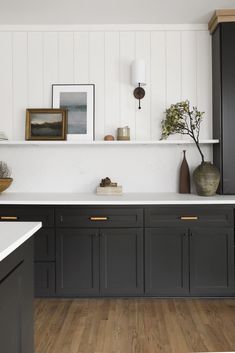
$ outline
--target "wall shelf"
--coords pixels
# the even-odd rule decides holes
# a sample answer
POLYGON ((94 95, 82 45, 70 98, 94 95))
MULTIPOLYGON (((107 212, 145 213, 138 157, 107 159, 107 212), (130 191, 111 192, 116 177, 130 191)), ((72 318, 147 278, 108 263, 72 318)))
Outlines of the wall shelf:
MULTIPOLYGON (((18 141, 9 140, 5 141, 0 141, 0 146, 29 146, 35 145, 38 146, 50 146, 54 145, 59 146, 57 145, 64 146, 71 146, 82 145, 86 146, 95 145, 109 146, 113 145, 117 146, 118 145, 159 145, 157 146, 164 145, 193 145, 195 142, 188 140, 166 140, 156 141, 152 140, 148 141, 135 140, 129 141, 18 141)), ((207 140, 201 140, 199 144, 216 144, 220 141, 216 139, 209 139, 207 140)))

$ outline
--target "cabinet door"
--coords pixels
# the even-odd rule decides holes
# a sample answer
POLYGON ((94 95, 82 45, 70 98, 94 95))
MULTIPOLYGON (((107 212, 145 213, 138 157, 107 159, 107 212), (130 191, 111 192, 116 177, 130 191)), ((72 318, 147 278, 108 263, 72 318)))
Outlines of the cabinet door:
POLYGON ((233 229, 226 228, 222 229, 216 228, 200 228, 192 230, 190 238, 190 291, 192 295, 208 295, 210 296, 231 294, 234 293, 234 235, 233 229))
POLYGON ((58 296, 80 296, 97 295, 99 292, 99 234, 98 230, 92 229, 69 229, 65 228, 57 230, 56 237, 56 291, 58 296))
POLYGON ((143 293, 143 233, 142 229, 135 229, 110 229, 102 230, 101 235, 101 249, 100 253, 101 265, 100 282, 102 295, 137 295, 143 293))
POLYGON ((188 252, 188 230, 176 228, 172 229, 162 228, 146 229, 145 238, 145 291, 147 295, 164 296, 185 295, 189 294, 189 287, 188 252))
POLYGON ((41 228, 36 234, 34 238, 34 257, 35 261, 54 261, 55 259, 55 233, 54 229, 46 228, 41 228))
POLYGON ((35 262, 34 265, 34 274, 35 292, 35 296, 38 297, 46 297, 55 296, 55 266, 54 262, 35 262))

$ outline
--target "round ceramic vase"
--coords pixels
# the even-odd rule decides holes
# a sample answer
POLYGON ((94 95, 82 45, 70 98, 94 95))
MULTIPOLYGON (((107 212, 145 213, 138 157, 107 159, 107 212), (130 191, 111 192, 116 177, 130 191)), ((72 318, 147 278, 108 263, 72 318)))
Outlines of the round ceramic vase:
POLYGON ((203 196, 211 196, 215 195, 220 181, 220 173, 218 169, 210 162, 203 162, 194 170, 193 174, 193 178, 196 188, 198 195, 203 196))

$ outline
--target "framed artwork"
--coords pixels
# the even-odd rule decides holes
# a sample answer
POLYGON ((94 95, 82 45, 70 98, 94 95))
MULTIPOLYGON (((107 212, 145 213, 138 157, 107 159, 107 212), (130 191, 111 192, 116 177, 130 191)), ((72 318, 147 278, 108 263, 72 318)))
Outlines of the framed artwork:
POLYGON ((53 108, 61 108, 67 110, 67 139, 69 140, 92 141, 94 138, 94 94, 95 88, 94 84, 53 84, 52 87, 52 104, 53 108))
POLYGON ((67 124, 67 111, 64 109, 26 109, 26 140, 66 140, 67 124))

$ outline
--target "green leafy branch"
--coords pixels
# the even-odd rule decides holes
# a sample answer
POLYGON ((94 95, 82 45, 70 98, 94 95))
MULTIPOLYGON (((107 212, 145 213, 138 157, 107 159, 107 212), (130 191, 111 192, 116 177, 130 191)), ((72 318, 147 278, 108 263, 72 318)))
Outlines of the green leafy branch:
POLYGON ((201 150, 199 140, 200 130, 200 126, 203 118, 204 112, 200 112, 195 106, 190 109, 190 103, 187 99, 186 101, 179 102, 170 106, 166 111, 166 116, 164 120, 162 120, 161 124, 162 128, 162 132, 161 139, 167 139, 170 135, 180 133, 178 134, 186 135, 190 136, 194 141, 202 158, 202 162, 204 162, 204 156, 201 150))

